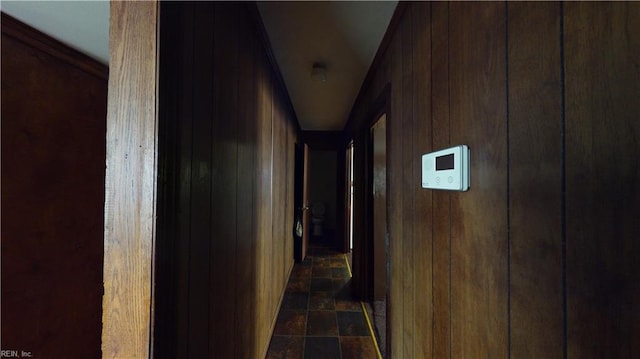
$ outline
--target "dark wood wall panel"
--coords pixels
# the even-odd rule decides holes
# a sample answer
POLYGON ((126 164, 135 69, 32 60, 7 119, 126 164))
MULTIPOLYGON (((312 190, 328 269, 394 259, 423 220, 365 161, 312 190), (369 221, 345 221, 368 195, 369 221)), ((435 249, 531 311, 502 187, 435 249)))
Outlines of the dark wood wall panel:
POLYGON ((188 2, 184 3, 163 3, 165 20, 160 31, 168 37, 163 37, 164 53, 174 51, 182 55, 177 57, 167 56, 161 71, 160 92, 164 97, 161 129, 176 129, 162 134, 166 165, 160 175, 167 184, 161 197, 161 207, 175 203, 172 208, 162 208, 160 223, 175 221, 175 225, 160 229, 163 234, 159 250, 167 252, 167 248, 178 248, 173 257, 164 255, 162 265, 166 277, 158 278, 158 296, 167 295, 176 298, 164 305, 165 311, 156 312, 157 325, 173 326, 156 328, 155 342, 167 351, 156 351, 159 357, 226 358, 255 358, 264 356, 289 274, 293 265, 293 147, 298 133, 295 117, 277 81, 249 5, 240 3, 188 2))
POLYGON ((449 61, 450 69, 450 104, 456 104, 450 107, 450 141, 452 145, 467 144, 471 152, 471 191, 463 193, 453 193, 451 206, 452 308, 452 357, 504 357, 507 353, 507 180, 505 35, 505 3, 450 3, 449 61))
MULTIPOLYGON (((391 67, 390 77, 392 82, 390 114, 387 118, 387 128, 389 140, 387 144, 388 196, 388 223, 390 267, 390 281, 389 285, 390 301, 389 320, 397 324, 390 327, 391 345, 389 354, 393 357, 404 357, 404 351, 403 340, 394 339, 404 337, 404 282, 402 278, 404 267, 404 258, 403 245, 406 241, 403 235, 403 220, 402 203, 403 191, 394 191, 389 188, 402 188, 403 163, 402 142, 403 144, 402 111, 403 105, 402 100, 403 96, 402 75, 402 54, 401 31, 398 31, 391 42, 389 52, 391 67)), ((368 148, 362 148, 361 151, 368 151, 368 148)), ((366 236, 368 242, 370 237, 366 236)))
MULTIPOLYGON (((219 18, 210 19, 213 8, 213 3, 205 3, 192 7, 194 23, 202 24, 193 33, 193 61, 191 69, 193 82, 189 84, 193 89, 192 98, 188 99, 192 108, 192 118, 190 146, 191 168, 190 200, 187 202, 190 207, 189 229, 189 300, 188 304, 189 330, 188 357, 206 357, 211 345, 209 338, 210 326, 210 303, 222 304, 219 297, 213 296, 209 289, 215 283, 217 276, 211 277, 211 273, 215 271, 218 261, 210 261, 210 253, 224 250, 223 241, 211 241, 214 235, 230 240, 226 232, 218 234, 219 224, 212 219, 213 204, 212 199, 217 186, 212 186, 212 181, 219 179, 214 177, 214 167, 224 173, 230 169, 220 165, 218 154, 213 152, 211 147, 213 142, 212 134, 219 135, 218 130, 220 123, 218 116, 212 117, 214 109, 221 112, 219 99, 213 96, 218 94, 219 87, 214 89, 213 77, 214 57, 213 45, 215 24, 219 18)), ((214 327, 211 331, 216 332, 214 327)))
POLYGON ((212 188, 210 225, 212 229, 211 234, 211 251, 208 256, 211 263, 209 294, 210 300, 209 333, 210 343, 209 354, 216 353, 221 357, 231 357, 235 355, 236 334, 227 328, 233 328, 237 309, 236 297, 224 293, 236 293, 237 282, 235 276, 239 265, 243 265, 245 261, 239 261, 236 249, 238 219, 236 215, 237 197, 238 167, 246 165, 238 162, 238 114, 239 110, 238 81, 241 70, 238 66, 239 43, 238 32, 238 5, 226 2, 205 2, 196 8, 204 14, 201 19, 196 18, 195 23, 199 33, 213 32, 213 44, 209 43, 208 35, 205 36, 206 41, 200 46, 212 48, 213 56, 212 62, 201 59, 196 55, 197 62, 201 62, 202 66, 212 68, 214 73, 203 72, 199 73, 203 80, 212 84, 211 94, 213 98, 211 111, 207 112, 207 119, 213 123, 210 140, 206 142, 212 155, 211 181, 208 185, 212 188), (205 26, 213 21, 214 27, 209 31, 205 26))
POLYGON ((564 31, 566 118, 566 211, 567 350, 569 357, 590 358, 614 357, 625 358, 637 356, 640 351, 640 313, 637 309, 640 302, 640 271, 636 260, 640 251, 638 244, 640 229, 640 174, 640 74, 640 3, 628 2, 606 3, 564 3, 564 31))
POLYGON ((402 95, 400 103, 399 115, 396 121, 401 124, 402 131, 400 137, 404 143, 399 149, 401 156, 400 166, 401 182, 396 184, 408 190, 402 193, 399 211, 402 215, 400 225, 402 229, 402 236, 396 238, 411 238, 411 241, 401 240, 401 253, 403 257, 402 264, 396 267, 395 276, 391 276, 391 281, 402 282, 402 317, 404 322, 402 335, 403 340, 396 343, 402 345, 402 357, 412 357, 414 347, 419 339, 416 335, 413 326, 415 304, 414 269, 414 254, 412 246, 415 239, 413 224, 416 218, 415 207, 415 199, 411 190, 413 185, 417 183, 413 175, 413 166, 416 162, 414 158, 412 137, 414 132, 413 111, 413 90, 414 74, 412 52, 414 48, 411 9, 411 7, 400 25, 401 29, 400 47, 401 46, 400 60, 402 64, 401 77, 402 95))
POLYGON ((412 171, 408 185, 411 190, 410 195, 414 200, 413 237, 411 252, 413 253, 413 263, 414 279, 411 285, 414 305, 412 316, 414 339, 414 344, 409 356, 413 358, 428 358, 433 356, 433 342, 422 338, 432 338, 433 322, 432 302, 433 298, 432 275, 432 192, 422 190, 421 185, 421 155, 430 151, 432 147, 431 108, 431 33, 431 29, 429 21, 431 17, 431 5, 425 2, 416 2, 411 5, 412 27, 412 44, 413 86, 411 90, 413 98, 412 129, 413 150, 410 156, 412 163, 412 171))
MULTIPOLYGON (((194 63, 194 57, 188 55, 194 52, 194 28, 180 25, 184 23, 193 23, 195 10, 192 3, 186 4, 182 12, 176 3, 167 3, 166 7, 175 4, 177 8, 172 8, 161 11, 162 16, 174 13, 178 16, 177 23, 171 23, 181 35, 176 41, 183 44, 180 51, 172 50, 173 43, 167 44, 161 44, 161 50, 180 54, 177 64, 178 68, 170 72, 172 77, 177 72, 176 88, 180 90, 177 95, 171 91, 169 85, 162 82, 164 78, 160 77, 160 96, 166 92, 166 96, 160 101, 162 106, 171 97, 177 97, 174 116, 181 118, 180 124, 172 120, 168 113, 169 109, 160 108, 161 125, 165 123, 175 124, 177 139, 176 151, 174 155, 177 159, 175 164, 170 164, 161 176, 177 172, 176 199, 171 201, 177 211, 175 230, 180 241, 174 241, 172 232, 167 232, 167 243, 158 243, 158 250, 169 247, 170 243, 178 242, 172 246, 178 249, 175 253, 173 258, 169 257, 169 261, 176 263, 172 267, 175 272, 176 282, 168 285, 166 289, 169 293, 173 290, 172 285, 176 288, 174 292, 177 299, 175 304, 177 308, 189 308, 191 291, 190 282, 191 229, 190 225, 191 207, 190 202, 179 200, 183 198, 191 198, 191 191, 192 171, 175 171, 174 168, 192 168, 193 164, 191 153, 193 130, 193 107, 179 105, 183 103, 189 103, 194 95, 194 89, 192 85, 195 75, 192 70, 194 63), (163 116, 168 116, 165 122, 163 116)), ((174 342, 176 346, 176 357, 188 357, 192 332, 190 328, 190 314, 187 310, 181 315, 176 315, 176 340, 155 340, 157 344, 174 342)), ((164 134, 168 137, 166 145, 172 143, 173 139, 167 129, 164 134)), ((165 217, 173 217, 172 208, 167 208, 165 217)), ((158 353, 167 352, 167 357, 171 357, 171 350, 157 352, 158 353)), ((167 178, 168 188, 172 188, 172 183, 167 178)), ((159 277, 157 281, 159 286, 163 278, 159 277)), ((174 309, 169 307, 165 313, 169 313, 174 309)), ((165 41, 165 36, 161 31, 161 39, 165 41)), ((159 318, 156 328, 162 325, 159 318)), ((161 292, 156 297, 167 295, 161 292)), ((162 26, 169 25, 165 20, 162 26)), ((159 193, 160 197, 165 193, 159 193)))
MULTIPOLYGON (((433 220, 431 230, 433 234, 433 255, 431 260, 433 277, 432 295, 433 299, 433 358, 451 358, 451 318, 450 314, 451 300, 451 232, 450 223, 451 193, 444 191, 432 191, 432 206, 433 220)), ((449 129, 450 125, 449 112, 449 65, 448 60, 449 4, 444 2, 432 3, 431 14, 431 84, 431 125, 433 150, 449 147, 449 129)))
POLYGON ((544 3, 522 3, 507 3, 508 9, 509 145, 509 171, 510 243, 511 353, 514 357, 545 358, 562 358, 563 339, 562 300, 562 103, 560 43, 560 4, 552 2, 544 3))
POLYGON ((640 272, 633 263, 640 251, 635 243, 640 231, 639 167, 640 71, 637 60, 640 56, 640 11, 637 3, 431 3, 400 4, 376 59, 355 104, 346 130, 355 141, 354 280, 359 293, 367 298, 369 276, 366 262, 357 257, 366 254, 368 239, 366 159, 369 128, 381 105, 376 100, 389 96, 388 196, 391 273, 389 331, 392 357, 587 357, 631 357, 638 352, 639 318, 634 308, 640 305, 640 272), (471 146, 471 188, 465 193, 422 190, 420 186, 420 154, 458 144, 471 146))
POLYGON ((2 211, 1 254, 2 311, 1 350, 28 351, 35 358, 80 357, 100 357, 103 259, 105 149, 107 98, 107 67, 73 50, 2 13, 1 117, 2 121, 2 211))
MULTIPOLYGON (((238 162, 237 173, 238 183, 236 215, 238 219, 238 232, 236 242, 238 256, 247 259, 242 265, 237 266, 237 273, 234 297, 236 301, 237 312, 235 318, 234 331, 236 335, 235 352, 234 358, 254 358, 258 352, 255 347, 255 339, 253 333, 246 329, 246 323, 255 320, 256 310, 253 300, 256 293, 256 261, 255 240, 257 231, 255 209, 257 205, 256 198, 256 143, 257 139, 254 122, 257 115, 257 110, 255 106, 239 106, 238 111, 238 162)), ((256 67, 257 40, 246 26, 239 26, 239 39, 243 39, 242 44, 239 48, 238 65, 240 69, 238 80, 238 102, 257 103, 257 86, 255 81, 256 67)), ((240 11, 238 23, 249 22, 248 14, 240 11)))

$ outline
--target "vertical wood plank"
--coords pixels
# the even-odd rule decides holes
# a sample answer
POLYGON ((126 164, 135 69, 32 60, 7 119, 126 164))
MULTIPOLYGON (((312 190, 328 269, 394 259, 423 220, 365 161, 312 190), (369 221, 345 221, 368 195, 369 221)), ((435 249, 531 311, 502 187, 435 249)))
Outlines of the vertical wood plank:
POLYGON ((421 189, 421 175, 422 171, 421 156, 426 153, 432 151, 431 90, 431 29, 430 25, 431 11, 431 4, 424 2, 416 2, 411 5, 412 27, 412 38, 413 86, 412 90, 413 102, 413 121, 414 127, 412 132, 413 152, 410 158, 414 165, 410 182, 411 196, 415 202, 415 215, 413 223, 413 247, 411 251, 415 257, 413 267, 414 275, 413 292, 414 312, 412 316, 415 340, 411 358, 431 358, 433 353, 433 315, 432 256, 432 191, 421 189))
POLYGON ((562 285, 562 137, 562 99, 560 45, 560 3, 527 3, 507 3, 508 9, 509 148, 509 161, 510 175, 509 192, 511 256, 510 274, 511 320, 511 353, 514 357, 557 358, 563 356, 562 285))
MULTIPOLYGON (((234 358, 255 358, 257 354, 253 332, 247 329, 255 325, 254 320, 256 313, 256 309, 251 300, 256 294, 255 274, 256 270, 255 264, 256 258, 255 246, 256 236, 256 227, 255 223, 256 211, 255 195, 256 177, 255 161, 256 153, 256 127, 255 122, 257 111, 257 95, 255 82, 256 64, 255 54, 257 44, 249 25, 239 25, 239 50, 238 65, 240 69, 238 81, 238 102, 248 104, 238 108, 238 158, 237 177, 238 185, 236 215, 238 219, 236 246, 236 258, 242 262, 237 265, 237 282, 235 293, 237 312, 234 328, 236 344, 234 358)), ((239 24, 244 24, 248 22, 248 17, 246 13, 240 12, 239 24)))
POLYGON ((192 64, 184 65, 193 60, 192 51, 186 49, 193 46, 193 37, 185 35, 193 28, 182 25, 186 22, 193 23, 192 12, 176 3, 161 3, 160 8, 160 30, 159 56, 162 60, 159 65, 159 94, 158 115, 159 119, 158 136, 158 165, 157 234, 154 264, 154 295, 156 299, 154 314, 153 352, 152 356, 159 357, 187 356, 186 347, 188 335, 188 291, 189 227, 180 225, 185 221, 189 222, 189 212, 179 199, 190 196, 190 177, 185 181, 185 171, 174 170, 185 164, 188 169, 191 159, 190 131, 192 124, 191 108, 179 105, 186 98, 191 98, 192 86, 185 86, 185 79, 190 77, 192 64), (184 133, 188 133, 186 142, 182 137, 184 133), (188 151, 182 148, 188 143, 188 151), (179 242, 174 238, 184 238, 179 242), (169 35, 166 29, 172 29, 169 35), (177 118, 183 119, 178 124, 177 118))
POLYGON ((285 237, 285 248, 283 261, 285 261, 285 287, 294 264, 293 253, 293 249, 294 237, 293 233, 295 212, 294 207, 294 197, 295 155, 295 140, 293 122, 291 114, 287 114, 286 121, 286 172, 285 176, 286 188, 286 192, 285 205, 286 203, 285 218, 286 218, 284 231, 285 237))
POLYGON ((452 357, 507 357, 508 324, 507 319, 507 246, 507 177, 505 43, 505 3, 450 3, 450 62, 451 144, 468 144, 471 152, 471 186, 470 191, 452 194, 451 230, 452 268, 452 357))
POLYGON ((212 122, 211 115, 214 110, 212 73, 214 54, 212 46, 215 20, 211 21, 213 10, 212 3, 194 3, 193 11, 194 21, 194 36, 192 77, 193 95, 192 99, 186 99, 193 105, 193 124, 191 144, 191 170, 190 230, 189 265, 190 276, 189 281, 189 336, 188 353, 190 357, 206 357, 211 347, 208 333, 216 328, 210 326, 210 302, 214 299, 209 291, 211 266, 210 253, 214 249, 212 214, 212 188, 211 183, 215 166, 211 149, 212 137, 212 122))
POLYGON ((148 357, 150 353, 151 317, 153 306, 151 293, 152 267, 155 235, 157 124, 156 102, 157 58, 157 2, 113 2, 110 11, 110 66, 107 125, 107 153, 105 186, 104 281, 102 349, 103 357, 148 357))
POLYGON ((258 329, 259 343, 268 343, 269 332, 272 316, 270 297, 269 278, 271 251, 272 215, 271 211, 272 191, 272 164, 271 141, 272 135, 271 128, 271 77, 265 65, 260 64, 259 82, 260 100, 258 104, 259 114, 257 121, 258 137, 257 146, 258 150, 256 167, 258 171, 256 200, 258 210, 257 227, 259 236, 256 250, 258 254, 257 261, 257 272, 258 288, 256 302, 260 314, 256 320, 258 329))
POLYGON ((640 66, 640 4, 632 2, 606 3, 564 3, 564 30, 566 121, 566 212, 567 351, 570 358, 634 357, 640 350, 640 312, 636 309, 640 303, 640 272, 637 265, 640 203, 640 167, 637 162, 640 155, 640 66))
MULTIPOLYGON (((451 268, 451 238, 450 217, 451 193, 444 191, 433 191, 432 197, 433 209, 433 320, 433 358, 451 358, 451 319, 450 315, 451 305, 451 286, 450 282, 451 268)), ((449 117, 449 20, 449 4, 444 2, 433 2, 432 7, 431 25, 432 37, 431 50, 432 122, 433 150, 439 150, 450 146, 449 117)))
POLYGON ((389 139, 388 144, 388 167, 389 191, 388 202, 390 269, 391 277, 390 281, 389 320, 391 325, 388 329, 390 333, 390 356, 395 357, 404 357, 403 333, 404 327, 403 263, 405 259, 403 249, 403 227, 402 198, 403 194, 402 185, 403 162, 402 153, 403 134, 402 127, 402 94, 402 49, 401 34, 399 30, 393 37, 387 54, 390 58, 391 76, 391 114, 388 118, 387 127, 389 139))
POLYGON ((194 80, 193 68, 194 64, 193 52, 194 48, 194 3, 185 3, 181 9, 179 22, 180 30, 180 36, 179 47, 181 55, 179 65, 181 77, 178 108, 180 121, 175 121, 179 127, 178 135, 178 162, 176 167, 180 169, 177 188, 177 239, 177 260, 176 270, 177 314, 176 357, 188 357, 190 326, 189 316, 190 274, 191 219, 191 207, 189 201, 192 197, 191 189, 193 160, 191 151, 194 119, 193 107, 179 104, 191 104, 194 93, 192 84, 194 80))
POLYGON ((416 218, 413 187, 419 183, 413 175, 413 167, 415 163, 412 136, 415 130, 415 120, 413 116, 413 83, 414 75, 412 51, 413 45, 412 20, 413 7, 409 5, 400 23, 401 49, 401 81, 396 84, 402 87, 401 108, 401 117, 395 119, 402 122, 402 136, 403 140, 399 150, 401 151, 401 175, 402 181, 399 186, 391 190, 402 191, 401 200, 401 212, 397 214, 402 217, 402 237, 396 239, 402 241, 402 267, 403 314, 404 322, 402 331, 403 357, 413 357, 416 335, 414 326, 415 296, 415 261, 413 248, 415 240, 413 224, 416 218))
MULTIPOLYGON (((283 167, 282 159, 283 149, 283 139, 282 135, 283 121, 282 107, 280 98, 275 95, 273 104, 272 117, 272 145, 273 167, 273 183, 278 185, 273 185, 272 218, 272 232, 273 258, 280 258, 283 254, 283 232, 284 210, 283 206, 284 180, 282 173, 283 167)), ((279 287, 285 284, 284 271, 284 263, 279 260, 271 260, 271 269, 272 283, 279 287)), ((276 291, 272 291, 272 301, 273 305, 271 309, 276 316, 277 314, 278 305, 282 293, 276 291)))
MULTIPOLYGON (((212 176, 209 185, 211 189, 212 210, 209 219, 212 227, 211 240, 211 251, 208 255, 211 263, 210 281, 209 326, 210 356, 233 357, 235 353, 235 334, 227 328, 234 328, 237 299, 225 293, 235 293, 237 282, 235 277, 228 274, 237 272, 236 246, 237 234, 236 208, 237 204, 237 167, 238 145, 237 141, 238 103, 237 80, 239 76, 238 59, 238 4, 218 2, 214 3, 202 3, 212 7, 213 19, 214 27, 211 31, 206 29, 202 32, 210 31, 214 33, 209 46, 212 50, 212 62, 206 63, 209 68, 214 68, 213 72, 202 72, 204 78, 213 83, 211 96, 213 99, 211 139, 208 149, 212 156, 212 176)), ((208 21, 204 20, 198 23, 204 27, 208 21)))

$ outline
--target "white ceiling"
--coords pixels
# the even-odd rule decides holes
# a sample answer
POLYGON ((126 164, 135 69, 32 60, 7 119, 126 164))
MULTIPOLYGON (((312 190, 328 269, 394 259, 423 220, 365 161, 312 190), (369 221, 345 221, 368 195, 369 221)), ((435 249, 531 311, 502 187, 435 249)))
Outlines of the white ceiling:
POLYGON ((109 54, 109 1, 9 1, 1 0, 0 5, 0 10, 25 23, 41 31, 105 64, 108 64, 109 54))
MULTIPOLYGON (((318 2, 312 1, 292 2, 264 1, 257 4, 268 34, 276 60, 279 66, 301 126, 302 130, 342 130, 357 94, 389 23, 398 1, 352 1, 318 2), (323 62, 327 68, 327 82, 316 82, 310 78, 313 62, 323 62)), ((96 59, 104 64, 108 64, 109 1, 9 1, 1 0, 0 5, 1 10, 23 22, 96 59)))
POLYGON ((300 124, 303 130, 342 130, 369 67, 384 35, 396 6, 397 1, 389 2, 378 1, 294 2, 266 1, 258 3, 258 8, 269 36, 273 52, 285 82, 300 124), (314 62, 326 63, 327 73, 327 82, 312 81, 311 72, 314 62))

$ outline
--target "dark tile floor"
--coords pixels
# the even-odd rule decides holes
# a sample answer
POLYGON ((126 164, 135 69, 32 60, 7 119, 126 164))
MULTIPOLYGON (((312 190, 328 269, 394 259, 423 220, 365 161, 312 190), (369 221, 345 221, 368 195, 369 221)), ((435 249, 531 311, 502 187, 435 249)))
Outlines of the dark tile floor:
POLYGON ((360 302, 354 299, 351 293, 351 280, 345 255, 334 251, 320 244, 312 243, 309 253, 304 262, 295 264, 285 293, 267 355, 267 359, 296 358, 313 359, 317 358, 338 359, 377 359, 376 351, 360 302))

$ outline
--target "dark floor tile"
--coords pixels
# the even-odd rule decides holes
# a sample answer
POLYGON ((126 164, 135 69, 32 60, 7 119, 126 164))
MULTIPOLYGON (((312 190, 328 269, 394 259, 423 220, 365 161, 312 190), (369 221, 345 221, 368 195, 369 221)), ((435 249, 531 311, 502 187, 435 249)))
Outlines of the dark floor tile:
POLYGON ((313 265, 314 269, 317 267, 321 267, 330 268, 331 266, 331 261, 329 258, 323 257, 315 257, 314 260, 313 265))
POLYGON ((307 278, 303 277, 301 278, 290 278, 289 282, 288 282, 286 291, 289 292, 301 292, 308 293, 310 288, 310 278, 307 278))
POLYGON ((342 359, 377 359, 377 354, 371 337, 346 337, 342 336, 344 337, 340 337, 340 341, 342 354, 342 359))
POLYGON ((360 301, 355 298, 352 292, 350 284, 348 283, 339 290, 335 292, 335 298, 336 310, 343 311, 361 311, 361 306, 360 301))
POLYGON ((352 299, 348 299, 338 298, 336 296, 335 301, 335 309, 338 311, 342 311, 357 312, 361 314, 362 310, 360 302, 352 299))
POLYGON ((310 277, 311 275, 312 268, 310 267, 298 266, 294 266, 293 271, 292 269, 291 277, 294 278, 310 277))
POLYGON ((282 305, 282 309, 289 310, 308 310, 309 295, 308 293, 300 292, 286 292, 284 295, 282 305))
POLYGON ((306 311, 285 310, 281 310, 276 323, 274 330, 274 335, 305 335, 306 327, 306 311))
POLYGON ((331 292, 313 292, 310 294, 309 305, 309 310, 335 310, 335 305, 334 294, 331 292))
POLYGON ((335 311, 309 311, 308 314, 307 328, 306 335, 309 336, 338 336, 338 330, 335 311))
POLYGON ((323 291, 330 292, 333 290, 333 286, 332 279, 330 278, 313 278, 311 279, 310 290, 311 292, 318 291, 323 291))
POLYGON ((344 291, 351 291, 351 278, 333 278, 332 281, 333 285, 333 289, 336 293, 344 291))
POLYGON ((336 298, 347 299, 351 300, 358 301, 350 287, 349 285, 342 290, 334 292, 336 298))
POLYGON ((338 324, 340 336, 366 336, 370 335, 363 313, 359 312, 339 311, 337 314, 338 324))
POLYGON ((332 268, 328 267, 324 267, 316 266, 314 264, 312 271, 312 278, 332 278, 332 268))
POLYGON ((339 257, 337 258, 331 258, 331 267, 336 268, 346 268, 346 263, 343 257, 339 257))
POLYGON ((349 278, 351 277, 347 269, 348 268, 331 268, 331 273, 333 278, 349 278))
POLYGON ((283 336, 273 335, 266 357, 266 359, 298 359, 303 357, 304 340, 304 336, 283 336))
POLYGON ((337 337, 307 337, 305 343, 304 359, 336 359, 340 358, 340 346, 339 341, 337 337))
POLYGON ((313 257, 311 256, 306 256, 304 260, 301 262, 296 264, 296 265, 306 267, 312 266, 313 262, 313 257))

